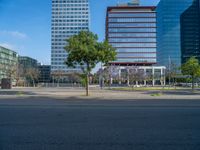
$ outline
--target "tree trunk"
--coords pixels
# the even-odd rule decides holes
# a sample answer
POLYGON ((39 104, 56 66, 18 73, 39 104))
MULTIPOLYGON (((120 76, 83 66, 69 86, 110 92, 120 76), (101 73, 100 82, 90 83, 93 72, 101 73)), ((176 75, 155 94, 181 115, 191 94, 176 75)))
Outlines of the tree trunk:
POLYGON ((129 72, 128 70, 127 77, 127 85, 129 88, 130 84, 130 79, 129 72))
POLYGON ((112 78, 110 74, 109 79, 109 90, 111 88, 112 84, 112 78))
POLYGON ((16 80, 16 87, 18 87, 18 80, 16 80))
POLYGON ((90 74, 86 73, 86 96, 89 96, 89 75, 90 74))
POLYGON ((176 90, 176 78, 174 78, 174 86, 176 90))
POLYGON ((192 77, 192 92, 194 92, 194 77, 192 77))
POLYGON ((57 86, 58 87, 59 87, 60 81, 59 82, 60 79, 58 77, 57 86))
POLYGON ((35 84, 34 79, 32 79, 33 87, 35 87, 35 84))
POLYGON ((134 89, 134 85, 132 85, 132 92, 134 89))

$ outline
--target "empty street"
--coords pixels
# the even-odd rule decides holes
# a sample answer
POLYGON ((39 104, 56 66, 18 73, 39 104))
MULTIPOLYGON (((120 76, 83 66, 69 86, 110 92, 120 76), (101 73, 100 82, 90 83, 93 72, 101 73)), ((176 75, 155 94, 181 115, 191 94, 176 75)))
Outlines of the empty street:
POLYGON ((3 150, 104 150, 102 149, 109 150, 200 150, 200 100, 150 100, 152 99, 144 100, 117 100, 95 99, 61 98, 59 99, 46 97, 19 97, 17 98, 2 98, 0 101, 0 149, 3 150))

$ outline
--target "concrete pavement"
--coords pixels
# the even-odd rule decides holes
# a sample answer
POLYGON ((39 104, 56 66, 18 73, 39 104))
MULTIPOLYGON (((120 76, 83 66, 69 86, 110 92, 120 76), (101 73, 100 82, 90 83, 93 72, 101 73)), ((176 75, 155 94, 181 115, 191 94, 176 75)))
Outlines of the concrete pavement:
POLYGON ((4 98, 8 97, 12 98, 19 97, 38 97, 67 98, 72 97, 86 99, 90 98, 91 99, 113 99, 117 100, 118 99, 122 99, 126 100, 127 99, 131 100, 136 99, 187 99, 200 99, 200 91, 198 90, 194 93, 192 93, 190 89, 167 90, 163 91, 155 90, 130 91, 126 91, 106 90, 94 89, 90 90, 90 97, 86 97, 85 94, 85 90, 82 88, 15 88, 11 90, 0 90, 0 98, 4 98))

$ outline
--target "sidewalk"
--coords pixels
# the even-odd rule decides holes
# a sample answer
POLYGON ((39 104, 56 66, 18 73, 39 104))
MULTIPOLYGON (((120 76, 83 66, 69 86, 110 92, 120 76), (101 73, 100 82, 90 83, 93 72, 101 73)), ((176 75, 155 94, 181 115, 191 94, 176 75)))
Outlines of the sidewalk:
POLYGON ((90 96, 88 97, 85 96, 85 90, 81 88, 14 88, 11 90, 0 90, 0 99, 8 97, 12 98, 21 97, 40 97, 61 98, 73 98, 90 99, 115 100, 113 99, 118 100, 118 99, 122 100, 147 99, 200 99, 200 92, 198 91, 195 93, 191 93, 191 91, 187 90, 178 90, 158 91, 154 90, 150 91, 126 91, 106 90, 94 89, 90 90, 90 96))

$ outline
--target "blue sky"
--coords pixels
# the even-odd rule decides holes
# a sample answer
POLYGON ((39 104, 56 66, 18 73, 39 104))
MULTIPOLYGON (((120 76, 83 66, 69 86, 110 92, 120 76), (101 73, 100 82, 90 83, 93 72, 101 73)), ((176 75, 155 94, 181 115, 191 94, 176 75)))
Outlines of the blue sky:
MULTIPOLYGON (((0 45, 10 48, 18 52, 20 55, 24 55, 32 57, 36 59, 40 62, 44 64, 50 64, 51 45, 51 0, 0 0, 0 45)), ((98 34, 100 40, 104 39, 105 28, 105 24, 106 6, 115 6, 118 1, 123 2, 127 2, 130 0, 90 0, 91 20, 90 30, 98 34)), ((142 5, 157 5, 159 0, 140 0, 142 5)))

